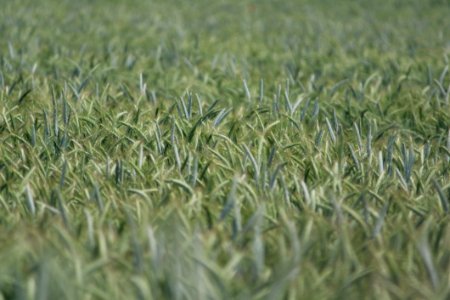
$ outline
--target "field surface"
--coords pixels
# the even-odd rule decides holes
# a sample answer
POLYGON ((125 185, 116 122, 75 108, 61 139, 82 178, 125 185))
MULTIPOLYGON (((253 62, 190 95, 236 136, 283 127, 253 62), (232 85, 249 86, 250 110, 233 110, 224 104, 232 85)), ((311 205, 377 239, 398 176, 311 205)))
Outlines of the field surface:
POLYGON ((450 299, 450 4, 447 0, 323 1, 302 0, 140 1, 0 0, 0 299, 422 299, 450 299))

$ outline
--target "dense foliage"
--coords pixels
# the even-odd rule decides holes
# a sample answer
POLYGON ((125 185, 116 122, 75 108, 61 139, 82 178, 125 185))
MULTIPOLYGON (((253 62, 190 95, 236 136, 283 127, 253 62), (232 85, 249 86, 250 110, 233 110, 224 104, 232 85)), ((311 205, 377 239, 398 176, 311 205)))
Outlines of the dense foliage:
POLYGON ((223 1, 62 1, 0 0, 0 295, 5 299, 448 299, 450 295, 450 106, 450 5, 448 1, 305 1, 223 1))

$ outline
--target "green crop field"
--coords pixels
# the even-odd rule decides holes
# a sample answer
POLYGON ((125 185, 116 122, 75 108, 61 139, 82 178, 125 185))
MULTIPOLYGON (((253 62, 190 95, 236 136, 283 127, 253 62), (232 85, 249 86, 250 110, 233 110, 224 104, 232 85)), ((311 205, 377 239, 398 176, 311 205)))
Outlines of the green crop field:
POLYGON ((450 299, 450 4, 449 0, 322 1, 306 0, 130 1, 109 0, 0 0, 0 299, 290 299, 450 299))

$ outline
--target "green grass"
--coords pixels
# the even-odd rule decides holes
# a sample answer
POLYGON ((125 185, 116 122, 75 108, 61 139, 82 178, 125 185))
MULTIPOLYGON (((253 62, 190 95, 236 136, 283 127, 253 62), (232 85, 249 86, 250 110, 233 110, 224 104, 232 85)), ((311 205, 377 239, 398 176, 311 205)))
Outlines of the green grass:
POLYGON ((450 71, 450 5, 449 1, 389 0, 380 3, 373 1, 205 1, 110 1, 0 0, 0 299, 448 299, 450 295, 450 71))

